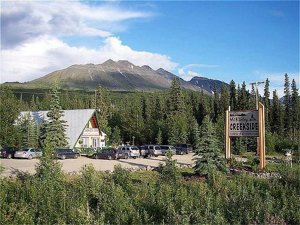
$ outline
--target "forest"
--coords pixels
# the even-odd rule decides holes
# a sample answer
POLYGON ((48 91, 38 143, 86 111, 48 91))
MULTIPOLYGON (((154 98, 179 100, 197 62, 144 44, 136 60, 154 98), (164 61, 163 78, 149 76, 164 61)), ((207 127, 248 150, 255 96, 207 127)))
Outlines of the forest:
MULTIPOLYGON (((251 110, 256 108, 255 89, 247 90, 245 82, 237 85, 232 80, 228 86, 222 86, 221 90, 215 90, 212 95, 207 95, 200 92, 189 91, 181 88, 179 83, 175 78, 169 91, 153 92, 111 92, 100 86, 96 91, 88 91, 60 90, 59 95, 62 109, 73 109, 94 108, 99 109, 98 121, 102 130, 108 135, 107 144, 112 145, 118 145, 122 143, 132 143, 133 137, 137 145, 154 143, 163 144, 190 143, 195 149, 200 139, 200 129, 206 116, 214 128, 219 147, 223 149, 224 135, 224 114, 230 105, 231 110, 251 110)), ((282 153, 287 149, 298 150, 300 141, 300 104, 299 95, 295 80, 290 81, 288 74, 285 74, 284 87, 284 95, 281 99, 275 90, 270 94, 270 83, 268 78, 265 82, 264 92, 258 99, 265 105, 266 113, 266 153, 277 152, 282 153)), ((19 90, 7 87, 1 86, 0 112, 1 116, 0 145, 29 146, 41 147, 39 140, 42 135, 42 129, 33 125, 28 119, 16 123, 20 111, 50 110, 51 90, 19 90)), ((256 147, 256 138, 233 138, 232 145, 234 153, 240 154, 244 152, 255 151, 256 147)))
MULTIPOLYGON (((96 92, 87 92, 47 90, 38 94, 35 90, 24 92, 1 86, 0 112, 1 116, 1 145, 13 145, 17 146, 40 145, 39 139, 44 135, 43 155, 36 165, 36 173, 16 172, 15 176, 9 177, 1 176, 3 168, 0 166, 0 224, 296 224, 300 224, 299 179, 300 174, 299 153, 299 96, 294 79, 290 87, 288 76, 286 74, 284 99, 282 103, 274 90, 271 102, 268 81, 266 79, 264 95, 259 98, 266 105, 267 155, 283 154, 286 149, 292 149, 295 156, 292 165, 283 161, 279 163, 270 163, 264 171, 258 171, 256 158, 248 158, 246 164, 237 161, 233 158, 226 161, 222 156, 223 146, 224 112, 230 105, 233 110, 255 109, 255 93, 247 91, 245 83, 236 87, 233 80, 228 87, 223 86, 220 95, 216 90, 212 96, 201 93, 182 90, 177 80, 173 81, 169 91, 154 93, 122 93, 110 92, 101 87, 96 92), (18 120, 19 112, 23 110, 50 110, 50 119, 57 122, 61 116, 61 109, 100 108, 98 121, 103 130, 109 135, 109 143, 115 145, 126 142, 131 142, 131 138, 135 135, 137 143, 191 143, 198 157, 193 168, 179 168, 169 152, 160 167, 150 171, 130 171, 117 165, 112 172, 97 171, 89 164, 76 173, 64 173, 59 162, 53 159, 52 152, 58 144, 54 136, 62 134, 58 131, 64 127, 50 122, 45 133, 33 124, 30 118, 18 120), (235 168, 250 168, 252 172, 231 170, 235 168)), ((256 141, 250 138, 233 139, 234 152, 239 154, 255 151, 256 141)))

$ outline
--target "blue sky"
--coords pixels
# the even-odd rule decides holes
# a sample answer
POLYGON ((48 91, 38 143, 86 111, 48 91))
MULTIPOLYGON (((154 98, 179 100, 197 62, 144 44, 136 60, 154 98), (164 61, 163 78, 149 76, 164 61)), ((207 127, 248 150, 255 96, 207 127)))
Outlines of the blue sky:
POLYGON ((137 65, 149 64, 154 70, 162 67, 188 80, 195 76, 202 76, 229 82, 233 79, 237 83, 259 81, 264 80, 268 77, 271 81, 271 86, 282 93, 284 73, 288 73, 291 79, 296 79, 299 87, 299 1, 191 1, 187 2, 179 1, 129 1, 125 2, 117 1, 102 2, 97 1, 47 2, 8 2, 4 1, 1 6, 1 83, 8 81, 28 81, 42 76, 52 71, 65 68, 73 64, 101 63, 110 58, 115 60, 126 59, 137 65))

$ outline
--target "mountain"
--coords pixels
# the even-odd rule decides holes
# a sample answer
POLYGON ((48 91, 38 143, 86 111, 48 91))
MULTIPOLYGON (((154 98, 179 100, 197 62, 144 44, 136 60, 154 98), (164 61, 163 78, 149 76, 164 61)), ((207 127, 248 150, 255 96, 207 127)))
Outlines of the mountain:
MULTIPOLYGON (((101 64, 73 65, 64 69, 55 71, 42 77, 28 82, 15 84, 9 83, 15 86, 22 88, 48 88, 55 83, 59 83, 60 87, 64 89, 83 89, 94 90, 100 85, 110 90, 123 91, 156 91, 170 88, 172 80, 177 76, 161 68, 156 70, 154 70, 150 67, 146 65, 142 66, 137 66, 125 60, 114 61, 110 59, 101 64)), ((193 83, 194 78, 189 82, 178 77, 183 88, 196 91, 202 91, 207 94, 211 94, 211 87, 210 83, 198 85, 198 82, 193 83)))
POLYGON ((209 78, 195 76, 189 81, 190 83, 199 87, 202 89, 203 89, 210 93, 213 93, 214 87, 215 85, 217 90, 220 94, 222 85, 229 87, 230 86, 226 83, 218 80, 208 79, 209 78))

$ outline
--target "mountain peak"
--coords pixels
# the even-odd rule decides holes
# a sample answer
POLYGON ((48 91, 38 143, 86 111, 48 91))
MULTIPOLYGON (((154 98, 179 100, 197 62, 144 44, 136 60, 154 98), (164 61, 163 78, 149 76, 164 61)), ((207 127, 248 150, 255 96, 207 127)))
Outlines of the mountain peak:
POLYGON ((152 70, 152 68, 151 67, 147 65, 143 65, 141 68, 148 70, 152 70))
POLYGON ((132 63, 126 60, 120 60, 116 62, 118 63, 116 64, 127 66, 129 66, 134 65, 132 63))
POLYGON ((116 62, 111 59, 110 59, 106 61, 102 64, 105 65, 114 65, 116 62))

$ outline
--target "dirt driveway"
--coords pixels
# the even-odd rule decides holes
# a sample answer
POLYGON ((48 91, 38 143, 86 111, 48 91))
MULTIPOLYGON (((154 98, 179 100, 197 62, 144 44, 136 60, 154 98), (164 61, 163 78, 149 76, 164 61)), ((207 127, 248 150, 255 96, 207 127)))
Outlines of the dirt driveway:
MULTIPOLYGON (((77 159, 73 159, 59 160, 62 165, 62 170, 67 173, 80 171, 83 167, 87 165, 92 164, 96 170, 102 171, 113 170, 115 165, 120 164, 125 168, 140 168, 147 169, 155 167, 164 162, 165 156, 163 156, 148 158, 129 159, 109 160, 93 159, 82 156, 77 159)), ((1 176, 8 176, 13 175, 19 172, 28 172, 34 175, 35 171, 35 166, 39 160, 37 159, 28 160, 26 159, 4 159, 0 158, 0 164, 6 169, 0 175, 1 176)), ((177 155, 173 156, 173 159, 176 159, 179 166, 192 166, 194 162, 192 159, 193 157, 193 153, 190 153, 186 155, 177 155)))

